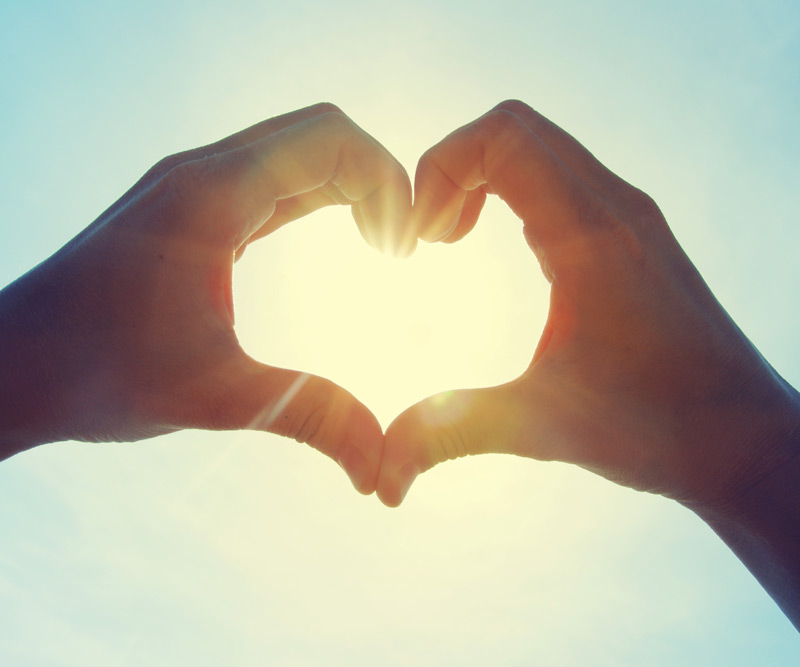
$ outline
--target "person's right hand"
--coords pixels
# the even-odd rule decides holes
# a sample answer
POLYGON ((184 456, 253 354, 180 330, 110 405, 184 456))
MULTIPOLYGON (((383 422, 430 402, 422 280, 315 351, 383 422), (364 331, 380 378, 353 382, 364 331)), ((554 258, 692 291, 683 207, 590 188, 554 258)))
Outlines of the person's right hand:
POLYGON ((487 192, 498 194, 522 220, 524 235, 552 286, 549 317, 528 370, 520 378, 499 387, 456 391, 429 398, 402 413, 388 429, 377 493, 385 505, 398 506, 416 476, 442 461, 469 454, 500 452, 577 464, 627 486, 663 494, 695 508, 724 506, 780 468, 798 450, 791 440, 799 426, 797 394, 768 365, 723 310, 675 240, 655 202, 608 170, 572 137, 525 104, 511 100, 451 134, 421 157, 416 174, 414 210, 423 240, 453 242, 468 234, 478 217, 487 192))

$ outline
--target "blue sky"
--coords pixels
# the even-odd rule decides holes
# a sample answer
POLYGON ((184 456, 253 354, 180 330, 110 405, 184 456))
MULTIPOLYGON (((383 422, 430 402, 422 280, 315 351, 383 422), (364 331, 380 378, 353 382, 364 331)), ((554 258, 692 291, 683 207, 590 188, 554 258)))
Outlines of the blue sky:
MULTIPOLYGON (((422 476, 399 511, 354 494, 338 468, 303 446, 263 434, 188 433, 130 445, 50 444, 0 465, 0 664, 30 665, 307 664, 795 665, 800 649, 798 634, 725 546, 695 516, 667 501, 614 486, 579 469, 499 456, 452 462, 422 476)), ((658 200, 677 237, 724 306, 782 376, 800 386, 800 261, 800 182, 800 7, 791 2, 509 2, 482 3, 254 2, 0 2, 0 181, 0 283, 6 284, 53 252, 111 204, 155 161, 172 152, 208 142, 262 119, 322 100, 333 101, 395 153, 410 172, 426 147, 507 97, 522 98, 574 134, 611 168, 658 200)), ((544 318, 547 289, 510 213, 492 202, 472 235, 453 248, 429 247, 403 265, 383 259, 361 243, 346 211, 325 211, 261 241, 236 268, 237 327, 246 349, 261 360, 325 374, 357 394, 386 425, 405 406, 439 389, 502 382, 526 367, 544 318)))

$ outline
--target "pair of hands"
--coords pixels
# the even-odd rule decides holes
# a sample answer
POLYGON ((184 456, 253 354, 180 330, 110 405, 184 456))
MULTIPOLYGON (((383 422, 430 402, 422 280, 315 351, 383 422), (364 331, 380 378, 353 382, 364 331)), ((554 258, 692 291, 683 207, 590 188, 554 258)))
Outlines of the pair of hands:
POLYGON ((417 474, 446 459, 495 451, 575 463, 622 484, 667 495, 695 508, 725 506, 782 464, 792 452, 771 444, 795 428, 792 391, 771 369, 723 311, 677 243, 653 200, 609 171, 570 135, 521 102, 509 101, 449 135, 423 155, 416 170, 415 201, 406 171, 385 149, 334 106, 322 104, 268 120, 216 143, 165 158, 87 229, 46 262, 5 290, 0 306, 15 315, 0 324, 3 340, 19 341, 20 355, 4 362, 15 388, 4 390, 3 455, 53 440, 132 441, 187 428, 266 430, 306 442, 340 463, 360 493, 375 492, 386 505, 399 505, 417 474), (370 411, 347 391, 324 379, 257 363, 242 350, 235 335, 231 287, 232 264, 248 244, 323 206, 347 203, 366 242, 385 251, 410 255, 418 240, 454 242, 470 232, 489 193, 499 195, 523 221, 524 236, 552 286, 548 320, 528 370, 517 380, 495 388, 456 391, 420 402, 399 416, 384 433, 370 411))

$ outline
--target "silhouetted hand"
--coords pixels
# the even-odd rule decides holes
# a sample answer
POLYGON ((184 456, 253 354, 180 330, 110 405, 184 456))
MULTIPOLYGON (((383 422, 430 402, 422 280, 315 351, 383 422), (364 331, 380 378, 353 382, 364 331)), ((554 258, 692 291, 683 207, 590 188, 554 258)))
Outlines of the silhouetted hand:
POLYGON ((410 253, 417 238, 402 238, 410 214, 411 190, 407 174, 391 155, 332 105, 318 105, 266 121, 212 145, 171 156, 156 165, 108 211, 58 253, 0 293, 0 369, 4 379, 0 394, 0 453, 3 457, 40 443, 68 439, 91 441, 132 441, 187 428, 222 429, 262 429, 307 442, 342 464, 360 492, 373 492, 384 440, 381 428, 369 410, 346 391, 324 379, 257 363, 242 350, 234 333, 231 282, 234 253, 241 253, 248 243, 309 212, 334 203, 349 204, 363 236, 374 245, 410 253))
POLYGON ((387 429, 385 451, 377 491, 383 503, 398 506, 416 475, 447 459, 490 451, 575 463, 622 484, 668 496, 692 508, 717 530, 797 623, 800 618, 800 488, 797 479, 800 448, 800 408, 797 394, 765 361, 720 306, 677 243, 653 200, 606 169, 577 141, 522 102, 506 102, 445 138, 420 158, 415 181, 415 215, 424 240, 458 241, 474 226, 487 192, 499 195, 522 220, 525 237, 551 285, 550 314, 528 370, 519 378, 500 387, 449 392, 426 400, 405 411, 387 429))
POLYGON ((752 449, 753 441, 797 427, 796 416, 787 423, 785 407, 796 399, 793 391, 777 377, 718 304, 670 232, 657 206, 649 197, 610 172, 573 138, 521 102, 507 102, 447 137, 421 157, 416 174, 414 210, 425 240, 457 241, 473 228, 487 192, 497 193, 523 221, 524 234, 552 287, 549 316, 529 369, 519 379, 499 387, 449 393, 421 402, 401 415, 387 431, 387 448, 379 486, 380 497, 391 506, 399 503, 411 476, 447 459, 485 452, 502 452, 576 463, 627 485, 669 495, 682 501, 711 502, 730 496, 754 469, 767 476, 786 454, 775 448, 752 449), (762 409, 753 416, 753 404, 762 409))

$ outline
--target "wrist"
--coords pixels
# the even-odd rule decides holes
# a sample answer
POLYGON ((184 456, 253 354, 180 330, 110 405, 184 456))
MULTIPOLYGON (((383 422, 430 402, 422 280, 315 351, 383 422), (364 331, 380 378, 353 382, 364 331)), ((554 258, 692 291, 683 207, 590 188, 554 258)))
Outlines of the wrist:
POLYGON ((761 460, 751 466, 750 474, 741 474, 737 483, 725 497, 709 503, 683 503, 706 522, 733 551, 773 598, 800 631, 800 410, 796 391, 785 385, 793 400, 794 410, 786 409, 783 420, 774 422, 771 429, 752 447, 761 460))
POLYGON ((62 286, 45 262, 0 291, 0 410, 0 460, 37 445, 66 439, 57 416, 58 386, 62 379, 64 364, 58 360, 62 350, 69 346, 66 340, 66 333, 59 323, 57 314, 64 311, 62 286))
POLYGON ((777 485, 782 488, 784 475, 800 467, 800 394, 769 368, 772 375, 768 387, 748 395, 736 406, 725 411, 723 424, 721 419, 713 429, 703 429, 706 441, 698 440, 698 445, 714 454, 707 463, 705 490, 680 502, 698 513, 711 513, 716 516, 738 516, 750 509, 762 496, 768 501, 768 492, 777 485))

